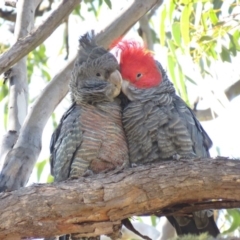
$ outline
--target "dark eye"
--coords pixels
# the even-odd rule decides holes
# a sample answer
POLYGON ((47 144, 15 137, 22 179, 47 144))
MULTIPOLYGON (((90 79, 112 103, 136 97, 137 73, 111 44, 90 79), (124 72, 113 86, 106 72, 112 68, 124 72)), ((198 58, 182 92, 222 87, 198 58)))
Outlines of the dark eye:
POLYGON ((142 76, 141 72, 140 74, 139 72, 136 76, 137 79, 141 78, 142 76))
POLYGON ((96 76, 100 77, 102 75, 100 73, 96 73, 96 76))

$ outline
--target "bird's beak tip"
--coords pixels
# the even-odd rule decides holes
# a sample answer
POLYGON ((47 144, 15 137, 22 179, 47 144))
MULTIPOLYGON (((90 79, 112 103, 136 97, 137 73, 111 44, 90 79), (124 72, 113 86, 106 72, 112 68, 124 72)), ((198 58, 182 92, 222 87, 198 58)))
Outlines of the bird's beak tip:
POLYGON ((114 85, 115 85, 115 92, 114 97, 118 96, 120 94, 122 85, 122 77, 119 71, 117 70, 116 70, 110 74, 109 81, 110 82, 114 85))

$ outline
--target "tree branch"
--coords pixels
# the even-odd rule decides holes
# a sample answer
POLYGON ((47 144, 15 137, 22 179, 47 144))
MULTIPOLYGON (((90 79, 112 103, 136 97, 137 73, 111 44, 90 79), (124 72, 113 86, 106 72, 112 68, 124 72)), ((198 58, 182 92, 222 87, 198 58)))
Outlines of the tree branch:
POLYGON ((4 0, 6 6, 14 7, 15 9, 17 1, 18 0, 4 0))
POLYGON ((159 163, 128 169, 116 174, 109 173, 96 175, 88 178, 81 178, 78 180, 59 183, 40 185, 40 184, 18 190, 19 191, 0 193, 0 239, 9 239, 13 236, 18 237, 46 237, 63 234, 80 232, 82 236, 92 236, 102 234, 110 233, 114 224, 118 223, 123 219, 135 215, 147 215, 153 213, 160 215, 180 214, 188 212, 211 208, 225 208, 240 207, 240 162, 235 160, 211 159, 197 159, 193 160, 165 161, 159 163))
MULTIPOLYGON (((8 127, 8 131, 14 131, 19 132, 22 125, 25 117, 27 113, 28 101, 28 89, 27 74, 26 57, 20 59, 18 63, 13 66, 9 72, 9 106, 8 127)), ((28 32, 33 28, 34 24, 34 13, 37 7, 41 0, 32 0, 30 3, 26 0, 19 0, 17 6, 17 20, 15 28, 14 37, 14 41, 17 42, 19 38, 23 38, 28 35, 28 32)))
POLYGON ((148 49, 152 50, 153 52, 153 44, 154 46, 152 32, 149 22, 151 18, 155 13, 158 8, 162 5, 163 1, 161 0, 160 2, 159 0, 151 10, 148 15, 144 15, 139 21, 139 27, 138 32, 141 37, 142 37, 144 42, 148 49))
POLYGON ((82 0, 63 0, 59 6, 35 31, 26 37, 18 40, 11 48, 1 55, 0 60, 0 74, 7 70, 14 64, 29 53, 29 52, 33 50, 38 46, 51 35, 52 32, 62 23, 62 19, 68 16, 72 11, 82 0))
POLYGON ((13 10, 9 11, 5 11, 1 9, 0 10, 0 18, 2 18, 9 21, 14 22, 16 21, 16 12, 15 14, 13 10))
POLYGON ((149 20, 147 15, 144 15, 139 21, 139 27, 138 32, 139 34, 142 38, 146 46, 149 50, 153 51, 153 39, 150 25, 149 24, 149 20))
MULTIPOLYGON (((214 118, 218 117, 218 115, 209 108, 208 109, 202 110, 194 110, 195 113, 197 117, 200 121, 208 121, 213 119, 214 118), (213 114, 214 112, 214 116, 213 118, 213 114)), ((225 90, 225 93, 229 101, 233 100, 236 97, 240 95, 240 80, 239 80, 225 90)))
POLYGON ((148 19, 150 20, 152 16, 156 13, 157 9, 162 5, 163 1, 163 0, 159 1, 158 2, 151 10, 148 15, 148 19))
MULTIPOLYGON (((0 18, 2 18, 9 21, 14 22, 16 21, 16 14, 13 10, 9 11, 5 11, 0 8, 0 18)), ((42 8, 41 7, 41 6, 38 7, 35 12, 35 17, 42 16, 43 16, 44 13, 49 11, 53 8, 52 7, 53 0, 50 0, 49 3, 49 5, 42 8)), ((16 7, 15 5, 14 7, 16 7)))
MULTIPOLYGON (((20 130, 24 120, 27 114, 28 102, 28 85, 27 74, 26 57, 24 57, 9 70, 5 77, 9 79, 9 92, 8 115, 8 132, 4 135, 2 139, 0 149, 1 147, 0 158, 1 162, 5 158, 6 154, 11 150, 13 146, 16 142, 20 130)), ((35 11, 41 0, 31 0, 30 2, 25 0, 19 0, 17 6, 17 19, 15 27, 14 37, 14 41, 17 42, 19 38, 24 38, 33 27, 34 25, 34 15, 35 11)))
MULTIPOLYGON (((6 157, 6 164, 4 164, 0 177, 0 191, 9 190, 14 190, 24 186, 27 182, 41 149, 41 144, 42 132, 45 125, 51 114, 62 99, 68 92, 68 85, 71 72, 75 58, 73 58, 53 79, 47 86, 35 102, 25 121, 16 144, 6 157)), ((157 0, 151 0, 147 1, 143 0, 135 0, 126 10, 112 22, 97 35, 97 42, 101 45, 106 48, 116 39, 123 35, 150 9, 159 1, 157 0)))

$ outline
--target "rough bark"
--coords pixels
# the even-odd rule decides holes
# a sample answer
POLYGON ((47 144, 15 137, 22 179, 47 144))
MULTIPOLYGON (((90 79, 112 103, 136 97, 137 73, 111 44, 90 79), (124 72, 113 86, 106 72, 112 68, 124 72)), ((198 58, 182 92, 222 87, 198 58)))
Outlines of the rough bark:
MULTIPOLYGON (((18 139, 13 149, 8 154, 5 161, 8 163, 4 166, 0 176, 0 191, 9 190, 14 190, 24 186, 27 182, 41 150, 41 144, 42 132, 45 125, 51 114, 62 99, 67 94, 70 75, 75 59, 75 57, 68 62, 68 63, 53 79, 43 91, 34 104, 25 121, 18 139)), ((131 5, 120 15, 97 35, 97 42, 106 48, 117 38, 125 34, 152 6, 157 3, 157 0, 146 1, 142 0, 135 0, 135 2, 131 5)))
POLYGON ((211 208, 225 208, 240 207, 240 162, 236 160, 219 159, 202 159, 171 161, 166 161, 159 163, 127 169, 119 173, 114 173, 100 174, 96 176, 60 183, 36 185, 25 188, 12 192, 0 193, 0 239, 7 239, 32 236, 37 237, 51 236, 68 233, 78 232, 83 234, 96 235, 110 233, 114 224, 119 223, 120 220, 134 215, 144 215, 156 213, 160 216, 174 214, 211 208))

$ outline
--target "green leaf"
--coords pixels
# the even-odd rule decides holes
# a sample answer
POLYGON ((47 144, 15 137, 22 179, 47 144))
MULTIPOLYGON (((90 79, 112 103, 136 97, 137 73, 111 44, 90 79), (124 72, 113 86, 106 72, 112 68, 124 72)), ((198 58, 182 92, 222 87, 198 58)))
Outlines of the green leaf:
POLYGON ((181 4, 185 5, 189 4, 189 1, 191 0, 181 0, 181 4))
POLYGON ((163 47, 165 44, 165 21, 167 13, 166 9, 166 5, 164 5, 163 9, 160 16, 160 42, 163 47))
POLYGON ((168 46, 170 50, 170 52, 172 53, 172 57, 173 55, 175 59, 177 59, 176 54, 176 48, 174 44, 173 40, 169 40, 171 39, 167 40, 168 46))
POLYGON ((176 45, 181 46, 181 37, 180 26, 179 22, 174 22, 172 25, 172 32, 173 38, 176 44, 176 45))
POLYGON ((233 40, 235 44, 237 50, 240 51, 240 41, 239 43, 240 37, 240 31, 238 30, 236 30, 233 34, 233 40))
POLYGON ((72 13, 74 15, 80 15, 80 4, 76 7, 75 8, 72 13))
POLYGON ((44 168, 47 162, 47 160, 43 160, 43 161, 37 163, 35 166, 37 169, 37 179, 39 183, 40 179, 40 178, 44 168))
POLYGON ((171 55, 169 53, 168 58, 168 70, 170 74, 171 79, 175 87, 177 88, 177 84, 175 74, 175 70, 176 62, 175 58, 171 55))
POLYGON ((152 226, 156 227, 157 223, 157 217, 153 215, 151 217, 151 222, 152 226))
POLYGON ((167 14, 168 12, 168 18, 171 24, 173 20, 173 16, 172 18, 173 14, 174 11, 175 7, 174 1, 175 2, 174 0, 168 0, 169 6, 168 4, 168 9, 167 14))
POLYGON ((239 228, 240 224, 240 211, 237 209, 228 209, 227 211, 230 216, 232 220, 231 226, 225 231, 221 233, 223 234, 226 234, 234 231, 239 228))
POLYGON ((218 23, 218 18, 214 10, 212 8, 209 12, 209 16, 212 23, 214 25, 218 23))
POLYGON ((178 82, 177 80, 178 89, 179 93, 182 98, 187 104, 189 107, 189 101, 188 97, 185 83, 185 79, 184 75, 180 66, 178 64, 178 69, 177 67, 178 73, 178 82))
POLYGON ((186 44, 184 45, 188 45, 190 41, 189 30, 189 19, 190 5, 186 5, 183 10, 182 13, 180 21, 180 25, 181 33, 183 40, 183 42, 186 44))
POLYGON ((218 58, 218 54, 216 52, 215 48, 215 44, 211 46, 208 52, 209 54, 210 52, 209 56, 210 54, 216 61, 218 58))
POLYGON ((208 29, 208 25, 207 23, 208 17, 208 13, 206 12, 204 13, 203 13, 201 17, 202 23, 203 26, 205 31, 209 30, 208 29))
POLYGON ((2 79, 0 79, 0 103, 8 94, 8 89, 6 85, 8 84, 4 84, 2 79))
POLYGON ((45 56, 46 48, 44 44, 41 44, 39 47, 39 52, 40 56, 45 56))
MULTIPOLYGON (((213 7, 216 11, 217 10, 221 9, 223 2, 224 1, 217 0, 213 0, 213 7)), ((220 11, 219 10, 219 12, 220 12, 220 11)))
POLYGON ((159 40, 158 36, 155 31, 151 28, 150 31, 151 29, 151 33, 153 41, 153 42, 158 44, 160 42, 160 38, 159 40))
POLYGON ((103 2, 103 0, 99 0, 98 5, 98 7, 102 7, 101 6, 103 2))
POLYGON ((231 59, 230 54, 228 49, 223 46, 222 47, 222 52, 220 54, 222 61, 231 62, 231 59))
POLYGON ((80 16, 81 20, 83 20, 84 22, 85 18, 81 15, 81 4, 80 4, 73 10, 72 14, 75 15, 80 16))
POLYGON ((91 0, 90 5, 92 7, 88 8, 89 13, 90 11, 94 11, 93 12, 96 18, 97 16, 97 11, 92 1, 91 0))
POLYGON ((201 17, 203 8, 203 6, 202 2, 197 2, 196 4, 195 17, 194 22, 194 26, 197 28, 200 24, 201 17))
POLYGON ((51 183, 54 182, 54 177, 52 175, 48 175, 47 179, 47 183, 51 183))
POLYGON ((228 33, 229 39, 230 39, 229 46, 229 52, 230 50, 234 57, 235 56, 237 55, 237 51, 235 43, 232 35, 228 33))
POLYGON ((188 81, 197 86, 197 85, 196 81, 189 77, 190 76, 185 75, 185 77, 188 81))
POLYGON ((56 128, 58 124, 57 124, 56 120, 56 116, 55 113, 52 113, 52 117, 51 115, 52 119, 52 121, 54 129, 56 128))
POLYGON ((42 69, 41 68, 42 72, 42 75, 48 80, 46 81, 50 81, 51 80, 51 76, 46 70, 42 69))
POLYGON ((202 36, 199 40, 199 42, 210 41, 211 41, 214 39, 210 36, 205 35, 207 36, 202 36))
POLYGON ((112 5, 110 0, 104 0, 105 4, 106 3, 110 10, 111 8, 112 10, 112 5))

